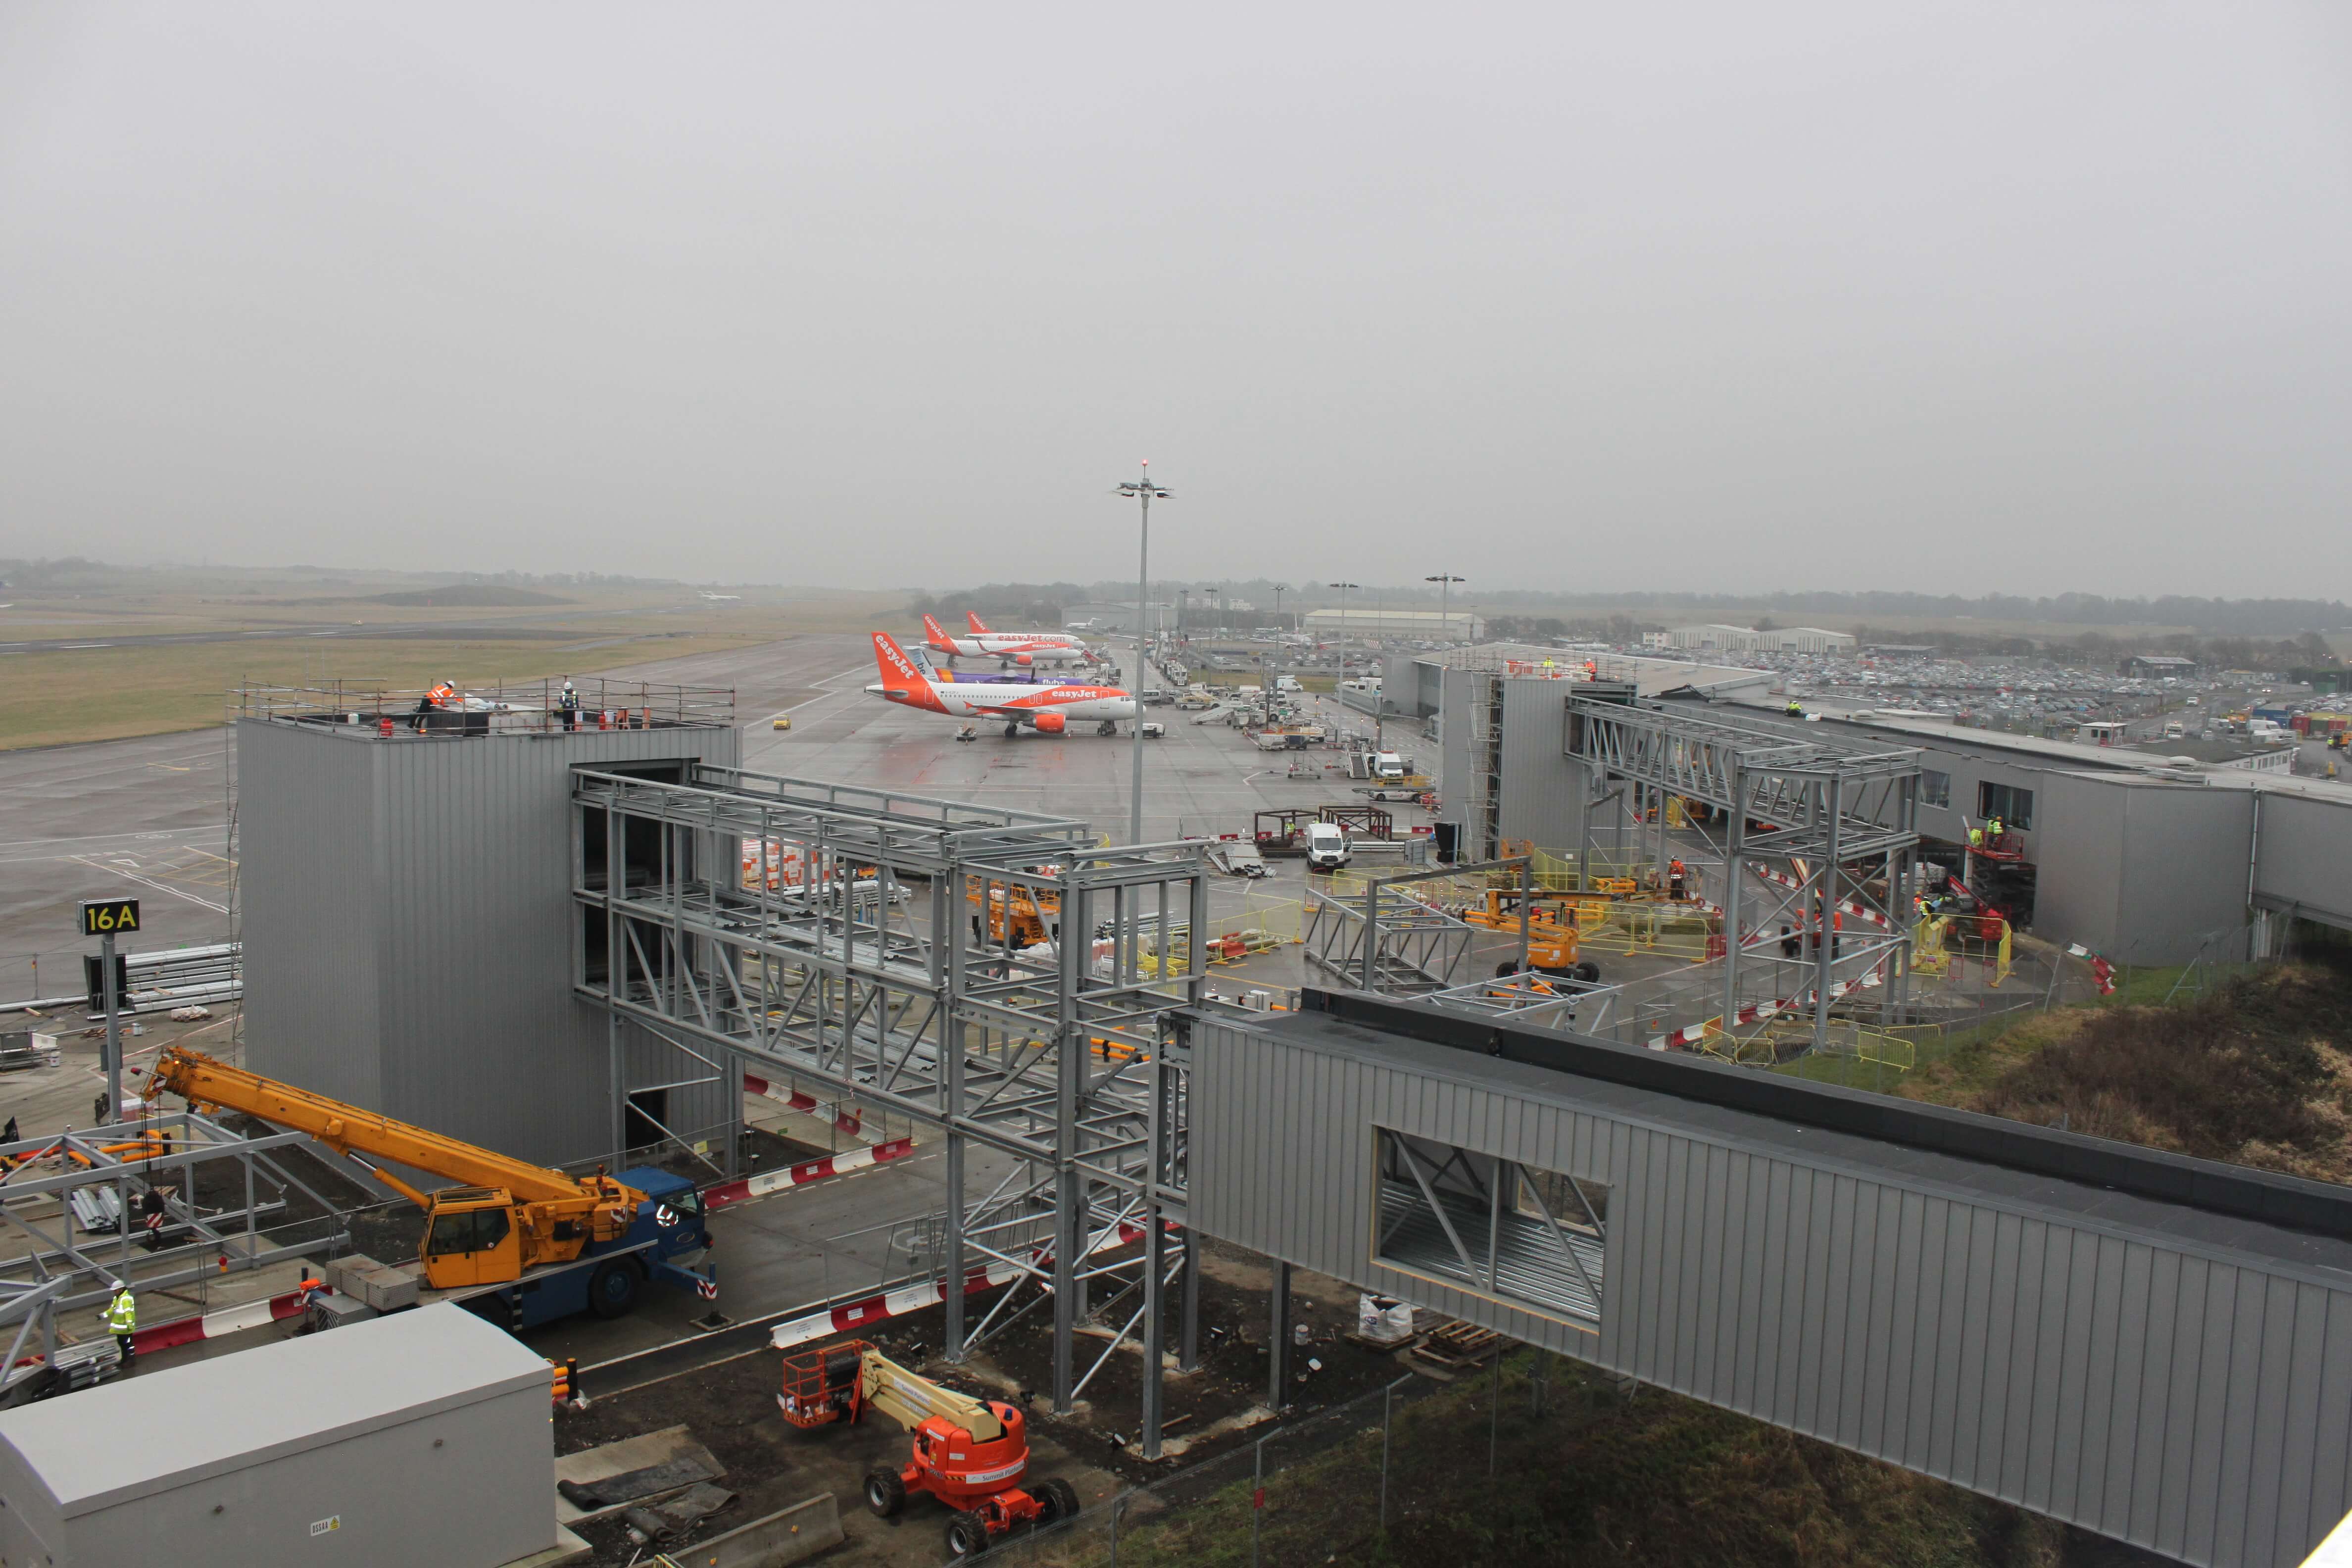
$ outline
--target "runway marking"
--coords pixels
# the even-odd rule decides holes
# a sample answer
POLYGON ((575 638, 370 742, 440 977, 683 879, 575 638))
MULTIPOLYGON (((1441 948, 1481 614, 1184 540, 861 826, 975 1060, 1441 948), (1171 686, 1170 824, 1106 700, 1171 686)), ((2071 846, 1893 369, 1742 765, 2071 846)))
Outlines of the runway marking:
POLYGON ((213 902, 168 885, 85 856, 73 856, 68 858, 95 869, 107 872, 209 910, 225 916, 230 912, 226 905, 213 902))

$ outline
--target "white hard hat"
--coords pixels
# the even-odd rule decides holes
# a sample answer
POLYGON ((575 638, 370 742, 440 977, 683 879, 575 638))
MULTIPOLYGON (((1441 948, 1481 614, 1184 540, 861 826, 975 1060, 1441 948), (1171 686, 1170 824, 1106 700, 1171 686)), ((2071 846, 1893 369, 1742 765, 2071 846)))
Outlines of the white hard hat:
POLYGON ((124 1290, 128 1288, 121 1279, 117 1279, 110 1280, 110 1289, 119 1291, 124 1290))

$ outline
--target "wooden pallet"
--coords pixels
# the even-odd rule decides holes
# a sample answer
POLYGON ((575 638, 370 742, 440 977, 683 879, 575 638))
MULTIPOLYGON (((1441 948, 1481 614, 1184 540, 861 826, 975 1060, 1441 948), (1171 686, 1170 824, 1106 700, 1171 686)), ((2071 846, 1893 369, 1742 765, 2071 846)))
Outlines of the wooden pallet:
POLYGON ((1410 1353, 1442 1368, 1459 1372, 1480 1365, 1504 1347, 1504 1337, 1496 1332, 1456 1320, 1450 1320, 1431 1331, 1410 1353))

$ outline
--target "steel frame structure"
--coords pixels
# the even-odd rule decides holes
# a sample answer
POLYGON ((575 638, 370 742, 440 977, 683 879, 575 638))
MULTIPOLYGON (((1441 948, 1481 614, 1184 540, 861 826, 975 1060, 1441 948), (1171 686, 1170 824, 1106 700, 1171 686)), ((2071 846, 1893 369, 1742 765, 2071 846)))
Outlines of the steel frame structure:
POLYGON ((1143 1450, 1158 1454, 1166 1289, 1176 1284, 1182 1305, 1181 1364, 1196 1362, 1197 1260, 1189 1238, 1171 1262, 1170 1232, 1185 1221, 1189 1055, 1172 1016, 1200 1000, 1210 873, 1201 843, 1102 846, 1082 821, 851 785, 696 764, 683 784, 583 768, 575 776, 573 989, 607 1013, 616 1139, 627 1092, 617 1029, 626 1018, 735 1081, 754 1063, 930 1127, 943 1136, 950 1204, 937 1219, 950 1359, 993 1331, 1021 1280, 967 1333, 963 1283, 992 1261, 1048 1289, 1054 1304, 1054 1408, 1066 1413, 1086 1382, 1073 1369, 1073 1336, 1092 1280, 1132 1270, 1146 1353, 1143 1450), (975 1200, 966 1188, 966 1152, 974 1143, 1019 1162, 975 1200), (1018 942, 1014 910, 1034 910, 1050 940, 1018 942), (592 970, 588 932, 599 927, 603 964, 592 970), (1105 1262, 1101 1257, 1137 1241, 1140 1258, 1105 1262), (601 833, 601 870, 587 852, 601 833))
MULTIPOLYGON (((1567 701, 1565 752, 1590 770, 1580 826, 1580 865, 1591 858, 1591 806, 1613 797, 1639 837, 1650 816, 1643 798, 1679 795, 1723 813, 1726 827, 1721 844, 1699 835, 1723 856, 1725 948, 1719 1027, 1735 1041, 1801 1006, 1812 1015, 1812 1048, 1827 1043, 1832 1005, 1844 989, 1832 972, 1863 957, 1884 974, 1882 1010, 1899 1019, 1906 1004, 1911 925, 1903 908, 1917 833, 1920 753, 1916 748, 1876 748, 1826 741, 1760 721, 1666 708, 1647 708, 1571 696, 1567 701), (1794 910, 1799 930, 1831 937, 1812 943, 1810 977, 1790 995, 1758 1002, 1742 1000, 1741 956, 1782 910, 1794 910), (1743 921, 1749 877, 1769 861, 1789 864, 1789 894, 1751 925, 1743 921), (1855 909, 1857 928, 1851 941, 1842 932, 1844 908, 1855 909), (1885 876, 1884 900, 1867 889, 1873 872, 1885 876)), ((1657 810, 1657 860, 1668 857, 1664 813, 1657 810)))
POLYGON ((1529 857, 1521 856, 1367 878, 1360 903, 1309 888, 1305 941, 1307 960, 1344 984, 1382 994, 1427 995, 1457 988, 1456 973, 1475 935, 1467 922, 1402 890, 1407 884, 1507 872, 1517 876, 1520 915, 1517 934, 1517 966, 1526 968, 1529 934, 1529 857))
POLYGON ((0 1155, 19 1162, 0 1182, 0 1220, 30 1245, 0 1258, 0 1333, 9 1347, 0 1367, 0 1390, 37 1375, 58 1352, 57 1312, 98 1308, 110 1299, 109 1280, 121 1278, 138 1291, 166 1289, 339 1247, 348 1240, 338 1206, 268 1157, 271 1150, 311 1143, 308 1134, 289 1131, 247 1138, 201 1114, 183 1110, 0 1146, 0 1155), (257 1188, 265 1178, 279 1194, 291 1185, 324 1209, 327 1232, 293 1247, 265 1240, 257 1223, 263 1215, 285 1207, 282 1199, 264 1202, 257 1188), (244 1207, 207 1215, 190 1204, 197 1165, 220 1159, 237 1159, 245 1169, 244 1207), (165 1229, 184 1239, 152 1251, 134 1245, 131 1194, 145 1193, 163 1173, 181 1173, 181 1191, 165 1200, 165 1229), (103 1240, 74 1237, 73 1194, 96 1186, 115 1188, 121 1229, 103 1240), (23 1212, 29 1199, 58 1198, 57 1230, 23 1212), (125 1158, 122 1146, 135 1140, 143 1149, 125 1158), (26 1354, 37 1335, 38 1361, 26 1354))

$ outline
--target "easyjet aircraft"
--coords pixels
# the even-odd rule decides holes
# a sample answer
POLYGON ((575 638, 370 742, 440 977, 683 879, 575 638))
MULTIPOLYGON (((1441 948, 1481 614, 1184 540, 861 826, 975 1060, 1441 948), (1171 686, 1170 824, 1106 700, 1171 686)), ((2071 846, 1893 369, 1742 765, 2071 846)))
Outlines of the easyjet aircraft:
POLYGON ((1006 738, 1015 737, 1024 725, 1045 734, 1064 734, 1074 722, 1094 721, 1100 735, 1116 733, 1118 720, 1134 721, 1138 707, 1132 695, 1122 689, 1077 683, 1021 684, 942 683, 924 674, 887 633, 872 633, 881 680, 865 689, 897 703, 960 719, 1004 722, 1006 738))
POLYGON ((1076 639, 1058 637, 1049 638, 992 633, 961 637, 950 636, 931 616, 924 616, 927 647, 946 657, 995 658, 1006 668, 1024 668, 1043 664, 1082 664, 1093 662, 1092 655, 1076 639))
POLYGON ((992 631, 984 625, 974 612, 967 611, 967 621, 970 631, 976 637, 985 639, 1016 639, 1045 644, 1076 647, 1083 646, 1083 638, 1066 633, 1045 632, 1009 632, 992 631))

